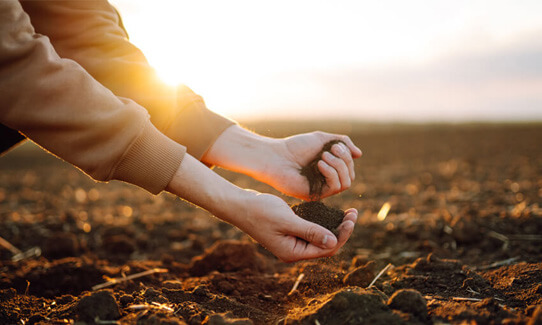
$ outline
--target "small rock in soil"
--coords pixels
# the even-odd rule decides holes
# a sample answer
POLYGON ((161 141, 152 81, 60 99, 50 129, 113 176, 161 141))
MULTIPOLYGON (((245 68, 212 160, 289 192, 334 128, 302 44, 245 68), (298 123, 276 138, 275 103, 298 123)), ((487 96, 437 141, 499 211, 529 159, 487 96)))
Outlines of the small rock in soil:
POLYGON ((388 302, 388 306, 393 309, 399 310, 406 313, 412 314, 416 316, 421 319, 426 319, 428 313, 426 300, 423 297, 418 291, 411 289, 402 289, 394 293, 390 298, 388 302))
POLYGON ((313 201, 311 202, 305 202, 291 207, 295 214, 306 220, 316 223, 328 229, 338 237, 338 226, 341 224, 344 217, 344 211, 339 209, 326 206, 323 202, 313 201))
POLYGON ((120 314, 119 307, 112 293, 107 290, 102 290, 82 297, 75 307, 75 311, 80 321, 93 322, 97 317, 101 320, 116 320, 121 316, 120 314))

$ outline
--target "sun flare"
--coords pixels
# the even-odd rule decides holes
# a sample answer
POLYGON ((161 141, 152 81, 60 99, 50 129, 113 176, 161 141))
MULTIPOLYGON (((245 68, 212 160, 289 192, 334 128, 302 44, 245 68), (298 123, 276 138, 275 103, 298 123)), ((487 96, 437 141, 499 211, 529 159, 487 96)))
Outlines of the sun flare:
MULTIPOLYGON (((504 46, 515 46, 513 42, 524 37, 523 42, 536 49, 525 35, 538 35, 542 25, 537 14, 542 8, 542 2, 532 2, 527 6, 512 6, 502 2, 435 1, 423 0, 404 1, 386 0, 377 2, 350 0, 327 2, 277 0, 271 3, 242 0, 225 1, 112 0, 121 13, 132 42, 141 49, 162 79, 169 84, 185 84, 204 97, 210 108, 229 117, 292 117, 296 111, 302 116, 334 113, 372 119, 407 118, 432 118, 433 108, 442 104, 441 97, 426 98, 417 94, 444 94, 460 104, 454 116, 494 116, 492 106, 496 104, 494 96, 474 96, 466 90, 464 81, 454 85, 445 84, 450 80, 446 60, 465 64, 464 56, 483 61, 480 52, 492 60, 494 50, 504 46), (415 78, 432 73, 435 78, 431 83, 415 78), (396 78, 402 73, 406 84, 396 78), (406 90, 405 86, 415 88, 419 86, 416 91, 406 90), (484 111, 476 113, 482 106, 484 111)), ((526 107, 525 117, 533 110, 525 103, 524 94, 513 93, 506 100, 526 107)), ((509 88, 517 88, 512 79, 505 79, 509 88)), ((539 92, 526 95, 542 101, 539 92)), ((497 89, 488 86, 488 93, 497 93, 497 89)), ((502 79, 491 84, 503 84, 502 79)), ((534 83, 528 89, 539 85, 534 83)))

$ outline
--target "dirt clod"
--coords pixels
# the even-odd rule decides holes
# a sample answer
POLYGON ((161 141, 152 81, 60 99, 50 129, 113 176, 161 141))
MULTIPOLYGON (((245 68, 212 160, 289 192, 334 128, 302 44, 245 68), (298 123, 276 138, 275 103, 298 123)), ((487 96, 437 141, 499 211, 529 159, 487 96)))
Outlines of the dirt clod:
POLYGON ((326 206, 324 203, 317 201, 312 201, 310 202, 305 202, 291 207, 295 214, 306 220, 316 223, 328 229, 337 236, 338 234, 338 226, 341 224, 344 217, 344 211, 339 209, 326 206))
POLYGON ((368 286, 375 277, 375 261, 369 261, 364 265, 356 268, 347 274, 343 279, 343 283, 347 285, 363 287, 364 288, 368 286))
POLYGON ((247 269, 259 272, 264 272, 268 270, 269 266, 264 256, 257 251, 256 247, 253 243, 233 240, 221 240, 216 243, 207 250, 203 255, 195 257, 192 261, 189 269, 190 273, 196 276, 202 276, 214 270, 221 272, 230 272, 241 271, 247 269))
POLYGON ((117 303, 112 293, 107 290, 102 290, 82 297, 76 305, 75 310, 79 320, 90 322, 94 322, 97 318, 100 320, 117 320, 121 315, 117 303))
POLYGON ((313 302, 312 305, 300 310, 294 310, 288 318, 286 324, 316 324, 317 322, 321 324, 341 325, 346 324, 359 324, 363 323, 372 324, 385 324, 378 320, 388 321, 390 317, 394 319, 396 324, 401 324, 401 319, 391 314, 390 310, 379 295, 359 288, 348 288, 327 296, 321 296, 319 302, 313 302), (388 317, 382 316, 389 313, 388 317))
POLYGON ((411 289, 403 289, 399 290, 392 295, 388 301, 388 306, 393 309, 399 310, 406 313, 412 314, 416 316, 421 319, 426 319, 428 311, 427 310, 427 305, 426 301, 423 297, 418 291, 411 289))

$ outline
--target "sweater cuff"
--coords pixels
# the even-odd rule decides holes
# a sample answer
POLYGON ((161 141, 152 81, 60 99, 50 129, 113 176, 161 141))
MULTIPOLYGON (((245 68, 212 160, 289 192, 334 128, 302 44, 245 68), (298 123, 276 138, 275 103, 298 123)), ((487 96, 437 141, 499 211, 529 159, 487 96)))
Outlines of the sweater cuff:
POLYGON ((144 127, 141 133, 124 155, 119 163, 113 172, 111 179, 121 180, 141 187, 153 194, 157 194, 164 190, 171 180, 178 169, 183 158, 186 152, 186 148, 172 140, 156 129, 149 120, 144 127))

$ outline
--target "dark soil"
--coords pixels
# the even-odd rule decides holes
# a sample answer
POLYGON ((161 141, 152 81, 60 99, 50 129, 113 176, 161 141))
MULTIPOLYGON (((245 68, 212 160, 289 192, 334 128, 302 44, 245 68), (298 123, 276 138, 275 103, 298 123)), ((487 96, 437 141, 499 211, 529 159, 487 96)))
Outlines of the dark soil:
POLYGON ((344 217, 344 211, 339 209, 326 206, 324 203, 317 201, 312 201, 310 202, 305 202, 300 204, 294 205, 291 207, 295 214, 306 220, 316 223, 328 229, 338 237, 338 226, 341 224, 344 217))
POLYGON ((300 170, 300 174, 306 177, 309 183, 309 194, 312 200, 319 200, 323 190, 324 185, 326 184, 326 180, 319 170, 317 164, 322 158, 322 154, 327 151, 330 152, 331 148, 334 144, 341 143, 345 143, 339 140, 333 140, 328 142, 323 146, 321 151, 305 166, 300 170))
MULTIPOLYGON (((0 324, 234 324, 541 324, 542 314, 542 125, 372 126, 342 124, 338 127, 296 124, 267 124, 264 129, 252 124, 254 130, 276 129, 284 131, 265 135, 283 136, 315 129, 338 133, 350 131, 350 137, 364 150, 364 155, 356 164, 356 180, 348 191, 325 199, 326 205, 347 209, 356 207, 360 213, 353 235, 336 257, 286 264, 279 261, 237 229, 165 193, 156 197, 123 183, 96 184, 74 168, 30 146, 24 146, 0 158, 0 235, 24 252, 36 246, 42 249, 42 256, 12 261, 12 252, 0 247, 0 324), (97 284, 155 269, 163 270, 127 281, 118 281, 103 289, 91 290, 97 284), (377 275, 390 263, 389 269, 367 288, 377 275), (291 290, 300 274, 304 275, 296 290, 291 290), (390 207, 388 213, 379 213, 385 203, 390 207)), ((219 171, 240 186, 277 193, 247 177, 219 171)), ((283 197, 292 205, 296 201, 283 197)))

